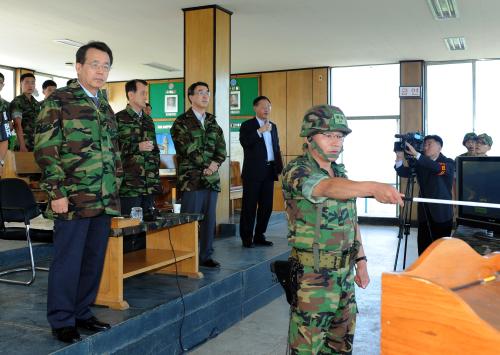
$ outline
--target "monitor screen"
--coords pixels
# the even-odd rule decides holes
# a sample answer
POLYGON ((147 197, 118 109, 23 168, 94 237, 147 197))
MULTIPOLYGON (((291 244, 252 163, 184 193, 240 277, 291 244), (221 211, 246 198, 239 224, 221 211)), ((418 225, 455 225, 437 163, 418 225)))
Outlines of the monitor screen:
MULTIPOLYGON (((461 157, 457 159, 457 177, 458 199, 464 201, 482 202, 500 204, 500 157, 461 157)), ((483 227, 487 229, 489 223, 500 224, 500 209, 492 208, 464 206, 459 206, 459 224, 461 219, 468 219, 486 223, 483 227)))

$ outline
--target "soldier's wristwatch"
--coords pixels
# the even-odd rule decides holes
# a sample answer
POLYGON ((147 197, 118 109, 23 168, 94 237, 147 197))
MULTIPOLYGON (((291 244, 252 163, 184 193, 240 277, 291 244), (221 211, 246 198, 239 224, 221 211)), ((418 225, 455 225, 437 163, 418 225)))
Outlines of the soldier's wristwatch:
POLYGON ((362 256, 357 258, 353 261, 356 263, 358 263, 360 261, 365 260, 367 263, 367 258, 366 256, 362 256))

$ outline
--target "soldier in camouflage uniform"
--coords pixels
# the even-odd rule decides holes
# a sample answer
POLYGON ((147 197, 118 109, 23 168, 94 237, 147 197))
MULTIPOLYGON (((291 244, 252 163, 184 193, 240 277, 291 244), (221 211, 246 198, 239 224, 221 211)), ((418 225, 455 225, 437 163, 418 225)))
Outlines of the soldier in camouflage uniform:
POLYGON ((482 157, 484 157, 488 155, 486 153, 490 150, 493 143, 492 137, 485 133, 478 135, 476 139, 475 156, 482 157))
POLYGON ((11 116, 14 121, 16 134, 17 138, 17 142, 15 146, 15 150, 22 151, 33 151, 34 145, 35 125, 35 121, 40 111, 40 104, 32 95, 35 89, 35 76, 31 73, 26 73, 21 76, 21 90, 22 94, 14 98, 10 105, 10 110, 11 116))
POLYGON ((199 253, 200 265, 207 267, 220 267, 219 263, 211 258, 215 226, 217 195, 220 190, 220 180, 218 169, 226 158, 226 147, 222 129, 217 123, 214 116, 206 111, 210 98, 210 92, 207 84, 202 82, 195 82, 188 89, 188 98, 192 105, 188 111, 178 117, 171 128, 171 132, 176 150, 178 166, 177 175, 177 187, 181 194, 181 212, 204 213, 204 218, 200 225, 200 234, 199 238, 200 246, 199 253))
POLYGON ((313 107, 305 113, 300 136, 305 137, 304 154, 291 161, 283 172, 282 186, 286 205, 289 233, 289 244, 292 248, 291 256, 298 261, 300 266, 297 277, 298 286, 296 306, 292 304, 289 334, 289 345, 292 354, 350 354, 352 350, 356 314, 357 310, 354 291, 354 283, 364 289, 368 284, 367 262, 361 242, 361 236, 357 222, 356 197, 374 196, 379 202, 403 204, 400 193, 390 185, 373 182, 357 182, 347 179, 343 164, 335 163, 343 149, 344 136, 350 133, 345 116, 337 107, 323 105, 313 107), (357 274, 352 274, 355 265, 357 274))
POLYGON ((473 132, 469 132, 471 133, 466 133, 463 139, 463 146, 467 148, 467 152, 460 155, 458 156, 475 156, 475 151, 477 139, 477 135, 473 132))
MULTIPOLYGON (((0 164, 3 168, 4 163, 4 159, 8 149, 8 143, 11 136, 11 123, 9 111, 9 104, 7 101, 0 97, 0 158, 0 164)), ((3 89, 5 77, 1 72, 0 75, 0 91, 3 89)))
POLYGON ((124 177, 120 189, 121 211, 123 215, 129 215, 132 207, 141 207, 145 212, 154 205, 154 195, 162 192, 159 175, 159 165, 160 159, 153 120, 143 112, 147 95, 147 82, 143 80, 131 80, 124 86, 129 103, 125 109, 115 114, 118 125, 119 144, 124 173, 124 177))
POLYGON ((106 83, 112 61, 112 52, 106 44, 101 42, 92 42, 77 49, 76 68, 78 80, 52 94, 44 104, 36 123, 35 158, 42 171, 42 187, 47 191, 50 201, 45 217, 54 219, 54 255, 49 274, 47 306, 47 317, 55 336, 61 341, 72 343, 81 339, 76 327, 97 331, 108 329, 111 325, 99 321, 94 317, 90 308, 97 294, 109 235, 111 216, 121 214, 118 194, 122 170, 117 137, 117 124, 112 109, 99 89, 106 83))

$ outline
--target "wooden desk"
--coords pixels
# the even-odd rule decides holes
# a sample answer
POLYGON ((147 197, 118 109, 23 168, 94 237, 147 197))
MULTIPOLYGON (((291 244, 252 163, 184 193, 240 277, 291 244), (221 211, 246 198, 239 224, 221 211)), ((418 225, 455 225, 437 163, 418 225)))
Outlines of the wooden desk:
POLYGON ((382 273, 382 313, 381 336, 381 353, 398 355, 443 354, 499 354, 500 344, 500 253, 495 253, 482 257, 463 241, 455 238, 441 238, 433 243, 409 269, 400 273, 382 273), (480 281, 490 276, 488 283, 480 281))
POLYGON ((203 274, 199 272, 198 257, 198 222, 203 216, 198 214, 164 214, 155 222, 145 222, 138 226, 112 229, 110 235, 99 289, 95 304, 108 306, 113 309, 124 310, 130 307, 123 297, 123 279, 143 273, 150 272, 169 274, 175 274, 175 263, 177 266, 178 274, 195 278, 202 278, 203 274), (134 234, 146 231, 146 248, 125 254, 123 252, 123 236, 134 234))
POLYGON ((460 239, 464 241, 468 244, 478 253, 482 255, 486 255, 493 252, 500 251, 500 238, 496 238, 492 239, 486 238, 482 235, 485 231, 481 229, 474 228, 460 225, 454 232, 453 237, 460 239))

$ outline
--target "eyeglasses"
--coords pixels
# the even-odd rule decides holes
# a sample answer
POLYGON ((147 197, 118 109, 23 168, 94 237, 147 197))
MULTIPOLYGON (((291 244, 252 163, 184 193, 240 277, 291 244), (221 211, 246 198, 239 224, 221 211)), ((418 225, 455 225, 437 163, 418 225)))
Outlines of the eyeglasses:
POLYGON ((194 92, 195 95, 204 96, 211 96, 211 95, 210 91, 205 90, 202 90, 194 92))
POLYGON ((92 70, 96 71, 100 69, 101 70, 105 72, 109 72, 111 70, 111 66, 108 64, 100 64, 97 62, 94 62, 90 63, 83 63, 90 66, 92 70))
POLYGON ((333 133, 321 133, 323 136, 331 140, 338 140, 343 141, 345 137, 343 134, 333 133))

